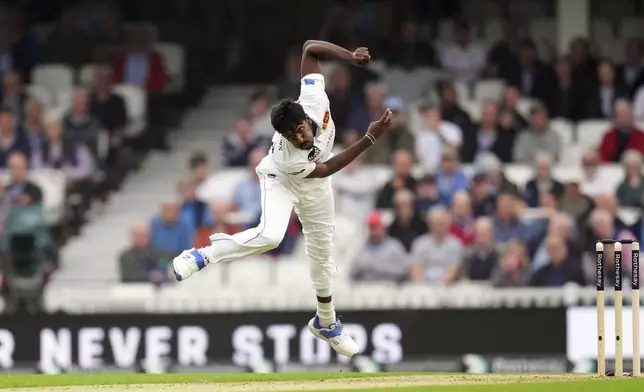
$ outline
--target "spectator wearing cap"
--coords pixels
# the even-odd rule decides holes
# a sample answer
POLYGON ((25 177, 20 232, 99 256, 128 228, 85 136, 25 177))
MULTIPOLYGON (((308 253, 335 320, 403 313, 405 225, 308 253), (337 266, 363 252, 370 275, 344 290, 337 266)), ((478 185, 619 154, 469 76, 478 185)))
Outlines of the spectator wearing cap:
POLYGON ((387 88, 383 83, 375 82, 369 82, 364 88, 364 103, 354 105, 348 120, 348 128, 362 132, 367 129, 370 123, 379 119, 385 110, 384 102, 387 92, 387 88))
POLYGON ((161 283, 168 280, 168 265, 173 256, 154 247, 151 243, 151 235, 149 226, 144 223, 138 223, 133 226, 131 236, 131 246, 120 254, 119 260, 121 283, 161 283))
POLYGON ((592 198, 608 194, 612 194, 616 191, 611 185, 611 183, 602 170, 599 154, 594 149, 589 149, 584 152, 582 156, 582 160, 581 164, 582 168, 581 193, 592 198))
POLYGON ((471 26, 466 21, 457 21, 454 26, 455 42, 444 47, 440 52, 440 61, 444 69, 450 71, 457 80, 467 83, 472 83, 479 77, 486 64, 486 54, 482 47, 477 43, 472 42, 471 37, 471 26))
POLYGON ((171 254, 180 254, 183 250, 192 248, 193 238, 193 233, 189 224, 182 217, 180 204, 176 201, 169 201, 162 204, 161 215, 153 218, 150 225, 151 229, 151 245, 158 249, 171 254))
POLYGON ((20 152, 29 159, 30 154, 29 142, 23 131, 17 127, 15 117, 9 109, 0 106, 0 168, 4 168, 8 157, 15 152, 20 152))
POLYGON ((503 162, 509 162, 512 158, 512 150, 514 141, 516 134, 513 129, 508 132, 500 129, 497 104, 492 101, 486 101, 482 103, 482 115, 480 124, 471 129, 464 139, 461 148, 461 155, 463 162, 474 162, 477 156, 484 153, 491 153, 497 156, 503 162))
POLYGON ((552 173, 552 162, 550 156, 540 152, 535 158, 534 167, 535 165, 535 176, 526 185, 524 199, 529 207, 537 207, 539 204, 539 197, 543 194, 552 194, 557 198, 561 197, 564 191, 563 186, 560 182, 553 178, 552 173))
POLYGON ((494 214, 496 208, 495 197, 490 194, 490 185, 488 181, 486 173, 476 173, 472 179, 472 185, 470 189, 470 196, 472 203, 472 207, 473 215, 477 218, 485 216, 490 216, 494 214))
POLYGON ((358 253, 351 270, 351 276, 354 281, 378 281, 401 282, 407 279, 409 275, 409 268, 408 257, 402 245, 395 239, 388 237, 379 212, 375 211, 369 215, 368 220, 369 235, 366 243, 358 253))
POLYGON ((533 162, 537 153, 544 152, 550 155, 555 160, 559 159, 562 146, 561 139, 558 134, 549 128, 547 110, 544 106, 538 105, 531 108, 530 121, 530 127, 519 134, 515 143, 513 153, 514 162, 525 163, 533 162))
POLYGON ((469 194, 465 191, 459 191, 454 194, 451 205, 451 212, 452 216, 450 229, 450 233, 459 239, 465 247, 471 245, 474 235, 474 217, 472 211, 472 203, 469 194))
POLYGON ((425 174, 418 182, 416 190, 416 209, 419 214, 424 217, 429 210, 437 206, 441 206, 445 207, 449 205, 449 202, 446 197, 442 196, 438 191, 436 175, 432 174, 425 174))
POLYGON ((385 101, 385 106, 392 110, 392 126, 377 142, 363 154, 365 164, 389 164, 394 151, 399 150, 406 150, 413 154, 415 150, 415 143, 414 136, 409 130, 405 120, 404 111, 404 103, 402 99, 398 97, 388 97, 385 101))
POLYGON ((440 109, 437 105, 431 104, 426 104, 421 107, 424 125, 423 129, 416 133, 416 138, 415 147, 416 155, 425 172, 434 172, 438 169, 443 151, 448 147, 460 148, 463 141, 463 137, 461 129, 456 125, 447 121, 443 121, 440 109))
POLYGON ((467 133, 473 125, 469 114, 458 104, 456 92, 453 84, 449 82, 441 82, 439 85, 441 102, 440 107, 442 114, 444 120, 455 124, 461 129, 463 133, 467 133))
POLYGON ((624 99, 619 99, 615 102, 614 113, 613 128, 607 131, 604 136, 599 148, 600 155, 603 162, 619 162, 624 151, 631 149, 644 154, 644 132, 636 127, 633 121, 633 114, 630 103, 624 99))
POLYGON ((495 220, 495 237, 498 244, 504 244, 512 240, 517 240, 523 243, 528 243, 530 234, 528 227, 520 220, 517 202, 513 196, 506 194, 501 194, 497 199, 497 206, 495 220))
POLYGON ((439 170, 437 174, 437 184, 439 193, 443 199, 450 203, 454 194, 459 191, 464 191, 468 189, 469 182, 467 177, 463 171, 459 167, 459 161, 458 152, 452 148, 448 148, 443 152, 439 170))
POLYGON ((259 221, 262 209, 261 200, 261 190, 258 176, 255 170, 261 161, 266 155, 267 152, 262 148, 256 148, 250 153, 248 162, 249 176, 237 185, 234 194, 234 203, 238 211, 248 218, 243 228, 254 227, 259 221))
POLYGON ((412 264, 411 274, 413 282, 424 282, 430 284, 449 284, 458 278, 459 268, 463 255, 464 249, 458 238, 449 233, 451 218, 449 212, 443 208, 436 208, 429 211, 428 216, 429 233, 419 237, 412 244, 411 258, 412 264))
POLYGON ((494 231, 494 225, 492 219, 485 217, 477 219, 473 224, 473 240, 472 244, 466 251, 463 261, 460 266, 459 276, 463 279, 474 281, 490 281, 492 272, 496 267, 499 259, 499 255, 495 248, 494 231))
POLYGON ((628 99, 629 94, 627 88, 615 80, 613 64, 607 60, 603 60, 598 64, 597 72, 599 84, 590 88, 587 94, 587 104, 585 118, 594 119, 609 119, 614 117, 613 109, 615 101, 620 98, 628 99))
POLYGON ((414 195, 410 190, 402 189, 395 194, 395 211, 394 220, 388 228, 388 234, 393 238, 398 239, 408 253, 411 249, 414 240, 427 232, 427 225, 424 220, 420 219, 419 215, 415 208, 415 199, 414 195))
POLYGON ((374 195, 377 191, 379 185, 373 181, 373 174, 367 170, 362 170, 362 162, 359 156, 359 158, 350 163, 346 168, 335 174, 332 178, 333 188, 336 194, 335 202, 337 209, 337 213, 362 222, 371 210, 372 212, 374 205, 374 195))
POLYGON ((619 200, 619 204, 626 207, 640 207, 644 205, 644 179, 642 171, 643 165, 643 158, 642 154, 634 150, 626 150, 622 157, 622 163, 625 173, 624 181, 620 184, 617 190, 617 196, 619 200))
POLYGON ((413 161, 412 155, 407 150, 398 150, 394 152, 392 160, 393 172, 393 178, 383 186, 378 193, 376 199, 376 208, 382 209, 393 208, 394 194, 401 189, 407 189, 414 191, 417 186, 417 180, 413 177, 411 173, 413 161))
POLYGON ((250 152, 260 144, 259 140, 256 136, 252 128, 252 120, 248 117, 241 116, 236 120, 234 132, 227 134, 222 145, 222 150, 224 165, 228 167, 242 167, 247 165, 250 152))

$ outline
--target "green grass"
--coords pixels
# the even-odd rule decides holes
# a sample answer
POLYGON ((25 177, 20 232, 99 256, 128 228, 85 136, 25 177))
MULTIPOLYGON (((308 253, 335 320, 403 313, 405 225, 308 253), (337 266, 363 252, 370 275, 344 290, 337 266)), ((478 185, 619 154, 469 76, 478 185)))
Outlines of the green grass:
MULTIPOLYGON (((30 387, 35 388, 104 385, 149 384, 232 383, 242 383, 282 381, 318 381, 348 378, 363 378, 420 375, 432 377, 430 374, 408 373, 380 373, 376 374, 354 373, 335 373, 331 374, 174 374, 158 375, 136 374, 74 374, 50 376, 44 375, 0 375, 0 388, 19 388, 30 387)), ((453 385, 441 386, 390 387, 368 389, 378 392, 520 392, 644 392, 644 379, 580 379, 562 382, 538 382, 528 378, 521 380, 517 378, 517 383, 474 385, 464 385, 457 382, 453 385)), ((468 378, 477 378, 472 381, 480 380, 485 375, 455 375, 456 379, 467 383, 468 378)), ((333 392, 353 392, 361 390, 356 388, 347 390, 333 389, 333 392)), ((315 392, 331 392, 331 390, 320 389, 315 392)), ((258 386, 257 391, 264 389, 258 386)), ((185 391, 191 390, 186 386, 185 391)))

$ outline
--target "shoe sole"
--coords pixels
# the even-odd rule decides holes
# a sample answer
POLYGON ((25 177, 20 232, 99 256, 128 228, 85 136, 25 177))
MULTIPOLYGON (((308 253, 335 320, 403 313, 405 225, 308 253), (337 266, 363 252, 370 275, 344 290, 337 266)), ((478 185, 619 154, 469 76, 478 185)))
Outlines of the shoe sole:
POLYGON ((332 348, 338 353, 344 356, 351 358, 359 354, 358 352, 351 354, 352 353, 347 353, 340 351, 338 347, 331 341, 320 334, 317 329, 313 326, 313 320, 310 320, 308 324, 308 328, 309 330, 315 337, 324 341, 332 348))

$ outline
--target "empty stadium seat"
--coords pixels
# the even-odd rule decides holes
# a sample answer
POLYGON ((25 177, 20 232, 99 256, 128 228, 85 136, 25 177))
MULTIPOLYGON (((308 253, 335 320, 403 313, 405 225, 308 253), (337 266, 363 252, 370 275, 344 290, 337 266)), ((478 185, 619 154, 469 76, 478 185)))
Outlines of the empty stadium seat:
POLYGON ((463 102, 471 100, 471 90, 469 86, 465 83, 461 81, 455 81, 454 83, 454 87, 457 101, 462 104, 463 102))
POLYGON ((48 109, 48 108, 52 107, 53 102, 51 93, 44 87, 36 85, 25 85, 25 91, 28 96, 38 99, 42 104, 44 109, 48 109))
POLYGON ((533 177, 533 169, 530 165, 516 164, 507 164, 504 169, 504 173, 508 180, 514 183, 521 188, 524 188, 526 183, 533 177))
POLYGON ((596 149, 600 144, 604 135, 611 127, 611 122, 604 120, 586 120, 578 123, 576 134, 578 142, 582 147, 596 149))
POLYGON ((503 94, 504 88, 504 82, 499 79, 495 80, 485 80, 477 81, 474 87, 474 100, 478 101, 491 99, 496 101, 501 99, 503 94))
POLYGON ((630 226, 636 223, 641 217, 640 209, 633 207, 620 207, 618 211, 617 216, 624 224, 630 226))
POLYGON ((95 74, 99 66, 98 64, 86 64, 81 67, 78 73, 78 82, 82 87, 89 88, 93 86, 95 74))
POLYGON ((224 203, 228 202, 232 202, 233 197, 236 186, 248 176, 249 170, 245 168, 241 168, 237 169, 230 169, 218 172, 214 175, 208 178, 205 182, 201 184, 197 190, 197 197, 202 200, 211 202, 215 201, 224 203))
POLYGON ((520 114, 526 118, 530 117, 530 112, 532 108, 538 101, 532 98, 524 97, 518 99, 517 106, 517 110, 520 114))
POLYGON ((45 64, 34 67, 31 77, 32 84, 42 87, 49 91, 50 94, 55 95, 61 91, 68 91, 74 88, 74 70, 69 66, 61 64, 45 64))
POLYGON ((480 101, 466 100, 468 101, 461 101, 460 104, 465 112, 466 112, 474 122, 479 122, 481 118, 482 113, 482 109, 480 101))
POLYGON ((127 85, 122 84, 113 87, 114 93, 121 95, 125 101, 128 114, 128 127, 127 132, 128 136, 135 136, 140 134, 144 130, 147 125, 147 100, 146 91, 137 86, 127 85))
POLYGON ((572 144, 575 138, 574 131, 574 126, 572 122, 566 119, 562 118, 555 118, 550 121, 550 128, 560 136, 562 144, 567 145, 572 144))
POLYGON ((164 43, 156 43, 153 48, 160 54, 163 59, 167 74, 169 78, 169 82, 166 87, 166 92, 171 93, 175 93, 179 92, 184 88, 185 82, 185 53, 183 47, 174 43, 162 42, 164 43))

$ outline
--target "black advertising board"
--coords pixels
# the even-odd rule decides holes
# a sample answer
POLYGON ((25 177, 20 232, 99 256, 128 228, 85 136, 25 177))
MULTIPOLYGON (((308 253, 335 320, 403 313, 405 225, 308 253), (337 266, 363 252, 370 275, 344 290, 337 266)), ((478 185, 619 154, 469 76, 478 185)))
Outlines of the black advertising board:
MULTIPOLYGON (((141 361, 156 362, 167 359, 178 366, 203 366, 212 362, 249 366, 264 359, 276 364, 326 365, 346 361, 334 354, 328 345, 315 339, 305 328, 312 312, 255 313, 222 314, 124 314, 9 316, 0 317, 0 368, 8 369, 19 363, 40 363, 46 366, 53 364, 65 368, 72 366, 89 369, 113 365, 129 369, 141 361)), ((374 362, 387 366, 429 358, 456 358, 466 354, 522 356, 558 356, 566 354, 566 311, 562 308, 555 309, 401 310, 347 312, 342 317, 346 329, 374 362)))

